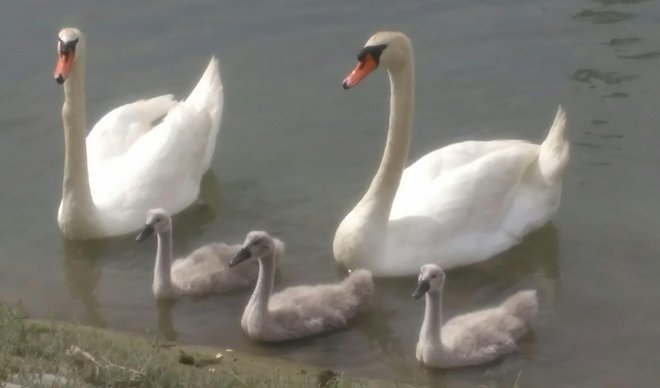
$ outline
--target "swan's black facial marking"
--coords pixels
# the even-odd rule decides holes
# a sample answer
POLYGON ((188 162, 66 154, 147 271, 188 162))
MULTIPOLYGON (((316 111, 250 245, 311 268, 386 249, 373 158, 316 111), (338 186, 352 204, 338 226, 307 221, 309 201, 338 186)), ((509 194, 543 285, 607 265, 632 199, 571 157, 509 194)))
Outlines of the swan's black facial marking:
POLYGON ((60 54, 66 57, 67 56, 71 54, 75 54, 76 46, 79 41, 79 39, 78 38, 74 40, 66 42, 64 41, 60 38, 58 38, 58 47, 60 54))
POLYGON ((365 47, 358 53, 357 60, 361 63, 363 63, 368 55, 370 54, 376 63, 379 64, 380 58, 384 50, 388 46, 385 44, 380 45, 370 46, 365 47))
POLYGON ((66 41, 60 37, 58 37, 57 49, 58 57, 54 73, 54 77, 57 83, 61 85, 66 81, 72 69, 72 64, 75 58, 76 48, 80 38, 66 41))

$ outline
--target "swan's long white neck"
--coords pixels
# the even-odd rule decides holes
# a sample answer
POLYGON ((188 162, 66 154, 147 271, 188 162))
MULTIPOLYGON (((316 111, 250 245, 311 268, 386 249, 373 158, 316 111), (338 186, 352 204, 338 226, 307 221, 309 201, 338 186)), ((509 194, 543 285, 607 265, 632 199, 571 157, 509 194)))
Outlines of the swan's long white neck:
POLYGON ((88 172, 85 136, 86 132, 85 97, 84 89, 85 61, 84 47, 80 47, 76 54, 76 58, 72 66, 69 77, 63 84, 65 100, 62 109, 62 116, 65 140, 65 157, 61 204, 58 219, 61 228, 65 236, 88 237, 95 237, 95 221, 96 210, 91 193, 88 172))
POLYGON ((171 297, 174 293, 171 277, 171 266, 173 258, 172 247, 172 231, 171 230, 162 233, 158 233, 157 238, 157 250, 154 271, 153 292, 156 297, 171 297))
POLYGON ((378 169, 367 191, 359 202, 338 228, 334 248, 336 258, 354 268, 359 268, 363 262, 375 257, 381 257, 386 244, 387 228, 391 207, 396 194, 407 159, 410 144, 414 106, 414 68, 412 50, 398 67, 388 70, 390 82, 390 107, 389 126, 385 150, 378 169))
POLYGON ((442 290, 430 292, 426 293, 426 306, 424 320, 420 331, 419 342, 429 344, 435 349, 441 349, 443 348, 441 336, 441 330, 443 322, 441 299, 442 301, 442 290))
POLYGON ((359 204, 371 204, 374 210, 374 216, 388 220, 392 203, 397 191, 407 158, 410 144, 414 102, 413 91, 413 71, 411 61, 407 61, 405 65, 395 71, 388 70, 391 90, 389 125, 386 144, 383 156, 377 172, 373 179, 369 188, 359 204))

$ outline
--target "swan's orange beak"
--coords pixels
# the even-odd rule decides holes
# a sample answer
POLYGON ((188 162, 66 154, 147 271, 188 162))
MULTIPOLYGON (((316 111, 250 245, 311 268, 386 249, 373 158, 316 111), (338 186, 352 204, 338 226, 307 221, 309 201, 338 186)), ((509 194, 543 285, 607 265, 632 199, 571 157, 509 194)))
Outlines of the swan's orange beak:
POLYGON ((372 54, 368 53, 362 61, 358 61, 357 65, 353 70, 344 80, 342 84, 344 89, 348 89, 356 85, 361 81, 378 66, 378 65, 372 54))
POLYGON ((66 79, 68 78, 74 58, 75 54, 74 50, 69 50, 64 52, 58 52, 58 58, 56 66, 54 72, 54 78, 58 84, 63 84, 66 79))

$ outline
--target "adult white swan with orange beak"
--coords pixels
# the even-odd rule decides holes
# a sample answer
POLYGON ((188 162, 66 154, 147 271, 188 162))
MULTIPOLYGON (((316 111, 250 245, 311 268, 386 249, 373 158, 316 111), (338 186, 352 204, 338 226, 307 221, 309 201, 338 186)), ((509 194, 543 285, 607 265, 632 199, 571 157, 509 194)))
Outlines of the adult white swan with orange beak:
POLYGON ((86 45, 85 36, 76 28, 64 28, 59 32, 57 46, 57 63, 54 74, 56 82, 63 85, 65 101, 62 110, 65 139, 65 157, 62 196, 58 214, 58 223, 65 237, 72 239, 85 239, 115 236, 135 231, 142 226, 145 213, 151 208, 162 207, 172 214, 177 213, 193 203, 198 197, 202 176, 209 168, 214 151, 222 114, 223 102, 222 84, 217 60, 212 58, 206 70, 188 98, 176 102, 171 95, 164 95, 123 105, 109 112, 95 125, 86 138, 85 91, 85 63, 86 45))
POLYGON ((468 141, 449 145, 427 154, 405 169, 410 144, 414 106, 414 69, 412 44, 404 34, 397 32, 379 32, 372 36, 359 54, 357 66, 343 82, 345 89, 353 87, 380 66, 388 72, 391 87, 389 126, 385 150, 379 167, 366 193, 339 225, 334 238, 333 247, 335 259, 350 268, 365 268, 377 276, 399 276, 416 274, 423 264, 434 263, 445 269, 482 261, 519 243, 526 234, 545 224, 556 212, 560 204, 562 175, 569 158, 569 145, 564 136, 565 116, 561 106, 545 140, 539 145, 520 140, 468 141))

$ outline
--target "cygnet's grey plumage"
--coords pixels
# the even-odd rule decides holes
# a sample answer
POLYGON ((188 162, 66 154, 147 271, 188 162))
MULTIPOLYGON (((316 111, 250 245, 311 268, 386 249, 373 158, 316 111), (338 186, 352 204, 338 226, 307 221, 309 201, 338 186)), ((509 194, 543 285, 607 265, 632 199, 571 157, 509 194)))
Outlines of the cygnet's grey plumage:
POLYGON ((171 219, 168 213, 163 209, 153 209, 148 212, 145 226, 135 239, 142 241, 155 232, 157 233, 158 243, 154 272, 153 291, 155 297, 159 299, 178 298, 184 296, 199 296, 204 294, 229 292, 233 290, 250 286, 255 283, 258 275, 258 263, 249 263, 245 266, 234 268, 229 268, 229 260, 241 250, 241 245, 228 245, 224 243, 213 243, 200 247, 186 257, 173 260, 172 247, 172 234, 171 219))
POLYGON ((305 337, 323 332, 346 327, 347 321, 364 311, 370 306, 374 288, 371 272, 364 270, 356 270, 340 282, 335 284, 309 285, 291 287, 271 296, 273 287, 274 271, 274 263, 284 252, 284 245, 280 240, 274 239, 266 232, 254 231, 248 234, 241 250, 231 262, 230 266, 251 258, 257 258, 260 265, 259 276, 255 289, 244 311, 241 322, 242 329, 251 339, 261 341, 281 341, 305 337))
POLYGON ((444 272, 435 263, 422 266, 418 280, 418 287, 413 295, 416 299, 426 293, 426 310, 416 350, 417 360, 431 367, 446 368, 482 364, 496 359, 504 354, 517 350, 515 341, 527 331, 527 324, 537 314, 538 302, 535 290, 528 290, 515 293, 498 306, 458 316, 442 324, 442 290, 445 278, 444 272))

